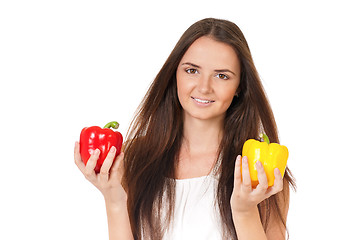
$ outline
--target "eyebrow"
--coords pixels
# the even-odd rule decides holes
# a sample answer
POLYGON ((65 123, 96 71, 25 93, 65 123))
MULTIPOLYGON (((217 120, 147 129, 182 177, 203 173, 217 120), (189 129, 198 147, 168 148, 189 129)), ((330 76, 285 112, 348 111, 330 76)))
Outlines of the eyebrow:
MULTIPOLYGON (((220 70, 215 70, 215 72, 229 72, 233 74, 234 75, 236 75, 234 72, 228 69, 218 69, 220 70)), ((195 64, 188 62, 184 63, 180 65, 188 65, 201 69, 201 67, 195 64)))
POLYGON ((195 64, 188 62, 181 64, 184 65, 189 65, 197 68, 201 68, 201 67, 195 64))

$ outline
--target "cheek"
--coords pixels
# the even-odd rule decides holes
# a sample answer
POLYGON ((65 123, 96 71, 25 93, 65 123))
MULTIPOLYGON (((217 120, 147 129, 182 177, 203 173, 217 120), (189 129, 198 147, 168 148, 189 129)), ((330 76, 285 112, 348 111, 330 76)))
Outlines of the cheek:
POLYGON ((232 102, 234 98, 237 88, 231 87, 233 88, 225 89, 224 88, 224 92, 223 90, 220 95, 223 101, 222 101, 225 108, 228 108, 232 102))
POLYGON ((184 103, 185 96, 187 93, 187 85, 185 83, 184 79, 182 79, 182 77, 178 74, 176 75, 177 79, 177 91, 178 99, 182 106, 183 106, 183 101, 184 103))
POLYGON ((226 88, 222 91, 222 95, 224 99, 233 99, 234 95, 235 96, 237 88, 232 86, 227 88, 226 88))
POLYGON ((192 80, 191 82, 189 78, 188 80, 183 74, 178 74, 178 72, 176 76, 177 82, 177 89, 178 97, 180 98, 184 97, 185 94, 189 94, 193 86, 192 80))

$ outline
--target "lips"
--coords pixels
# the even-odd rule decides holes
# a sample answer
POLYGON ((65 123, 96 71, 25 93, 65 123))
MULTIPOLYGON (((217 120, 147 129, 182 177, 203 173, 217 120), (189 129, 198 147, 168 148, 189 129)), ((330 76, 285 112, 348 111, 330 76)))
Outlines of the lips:
POLYGON ((202 104, 206 104, 216 102, 214 100, 202 99, 194 97, 190 97, 197 102, 202 104))

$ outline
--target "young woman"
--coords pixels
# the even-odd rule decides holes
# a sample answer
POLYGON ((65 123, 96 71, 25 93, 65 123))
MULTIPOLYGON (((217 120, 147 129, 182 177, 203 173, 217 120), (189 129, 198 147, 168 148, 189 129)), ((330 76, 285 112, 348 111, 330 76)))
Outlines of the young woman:
POLYGON ((257 139, 260 133, 265 132, 272 142, 278 142, 276 123, 251 56, 248 45, 241 31, 234 23, 224 20, 209 18, 194 23, 182 36, 155 79, 142 102, 128 134, 127 141, 124 145, 124 152, 114 159, 115 149, 108 154, 99 174, 95 174, 94 169, 99 151, 92 155, 86 166, 82 163, 79 151, 79 143, 75 144, 75 162, 81 171, 103 194, 106 205, 110 239, 208 239, 285 239, 286 231, 286 219, 289 202, 289 186, 294 184, 287 168, 283 179, 278 169, 274 170, 275 180, 274 186, 268 188, 267 179, 262 164, 257 164, 259 183, 254 190, 250 181, 247 156, 240 156, 244 142, 251 138, 257 139))

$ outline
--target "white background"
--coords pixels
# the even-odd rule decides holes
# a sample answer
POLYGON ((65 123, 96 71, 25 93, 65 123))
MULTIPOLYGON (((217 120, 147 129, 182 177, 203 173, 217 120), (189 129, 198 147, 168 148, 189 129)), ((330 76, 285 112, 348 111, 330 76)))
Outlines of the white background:
POLYGON ((281 143, 288 146, 290 152, 289 165, 297 180, 298 192, 292 193, 288 224, 291 239, 354 239, 359 236, 360 196, 360 101, 360 29, 361 15, 355 1, 253 1, 109 1, 73 0, 51 1, 0 1, 0 170, 0 239, 107 239, 106 215, 102 196, 81 174, 73 162, 73 146, 83 126, 102 125, 116 119, 121 123, 120 131, 125 135, 131 118, 147 89, 181 35, 192 23, 206 17, 224 18, 235 22, 244 32, 271 103, 279 128, 281 143))

